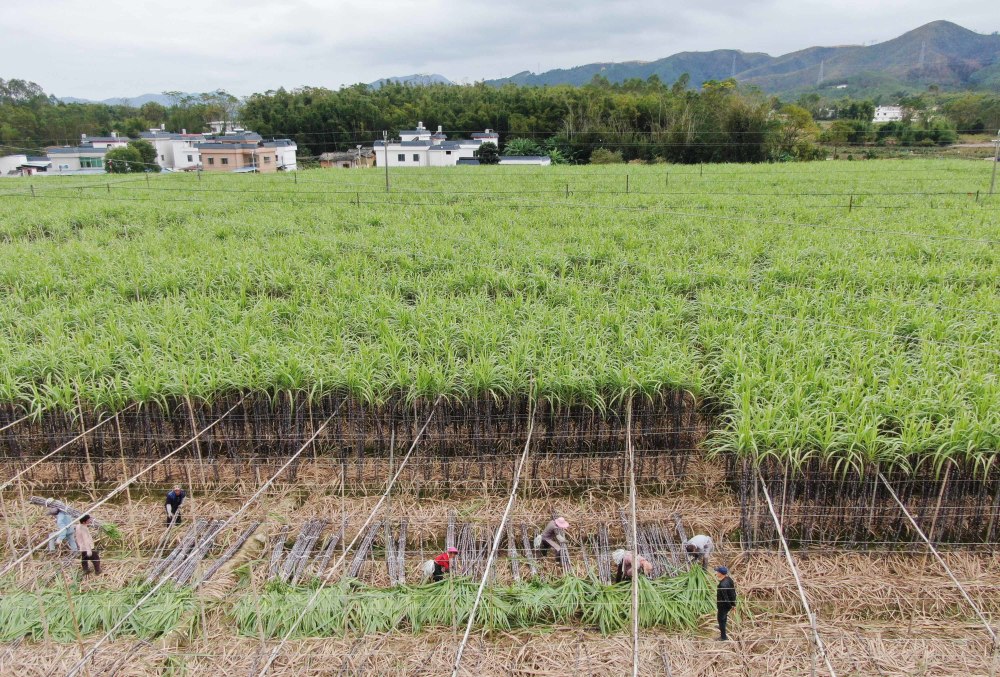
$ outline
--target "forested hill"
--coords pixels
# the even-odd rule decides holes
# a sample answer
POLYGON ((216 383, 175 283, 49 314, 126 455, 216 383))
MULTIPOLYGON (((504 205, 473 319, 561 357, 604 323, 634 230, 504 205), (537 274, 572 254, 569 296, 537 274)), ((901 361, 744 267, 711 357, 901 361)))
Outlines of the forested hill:
POLYGON ((748 53, 736 50, 719 50, 704 52, 684 52, 651 62, 594 63, 567 69, 557 69, 538 74, 527 72, 487 82, 492 85, 511 83, 522 85, 583 85, 599 75, 614 83, 634 78, 645 79, 654 76, 665 82, 673 82, 684 73, 689 73, 692 85, 733 77, 739 82, 758 86, 766 92, 786 95, 845 85, 866 92, 879 89, 912 90, 934 85, 945 89, 976 88, 1000 90, 1000 34, 979 34, 947 21, 935 21, 888 41, 868 46, 812 47, 776 57, 761 53, 748 53))

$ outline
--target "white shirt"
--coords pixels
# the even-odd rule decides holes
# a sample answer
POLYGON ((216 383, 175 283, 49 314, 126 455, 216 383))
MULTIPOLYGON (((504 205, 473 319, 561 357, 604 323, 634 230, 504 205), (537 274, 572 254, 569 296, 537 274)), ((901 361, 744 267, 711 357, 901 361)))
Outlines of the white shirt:
POLYGON ((685 545, 693 545, 701 554, 710 555, 714 548, 713 540, 708 535, 695 535, 686 542, 685 545))

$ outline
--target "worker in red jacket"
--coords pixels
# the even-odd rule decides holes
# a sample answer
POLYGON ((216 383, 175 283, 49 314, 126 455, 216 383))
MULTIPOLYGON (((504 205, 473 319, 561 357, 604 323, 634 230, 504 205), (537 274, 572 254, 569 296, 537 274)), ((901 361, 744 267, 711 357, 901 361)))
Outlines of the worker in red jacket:
POLYGON ((458 549, 454 547, 448 547, 446 551, 433 558, 434 566, 432 577, 432 582, 437 582, 443 579, 444 573, 450 571, 452 560, 458 552, 458 549))

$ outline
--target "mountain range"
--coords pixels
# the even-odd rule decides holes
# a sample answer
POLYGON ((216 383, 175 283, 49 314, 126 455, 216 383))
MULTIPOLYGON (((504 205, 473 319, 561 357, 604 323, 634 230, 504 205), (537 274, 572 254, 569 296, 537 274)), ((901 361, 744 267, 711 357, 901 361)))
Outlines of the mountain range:
POLYGON ((144 104, 150 102, 158 103, 164 106, 170 106, 173 102, 173 98, 163 94, 147 93, 133 97, 127 97, 109 98, 101 100, 95 100, 73 97, 60 97, 59 100, 64 103, 96 103, 108 105, 124 105, 138 108, 144 104))
POLYGON ((645 79, 655 75, 668 84, 674 82, 684 73, 689 74, 691 85, 696 87, 705 81, 734 77, 739 82, 757 86, 765 92, 784 95, 831 88, 845 89, 855 96, 877 90, 921 90, 932 84, 944 89, 976 88, 1000 91, 1000 34, 980 34, 947 21, 934 21, 888 41, 867 46, 853 45, 808 48, 776 57, 763 53, 724 49, 704 52, 682 52, 659 60, 597 63, 536 73, 525 71, 507 78, 486 81, 495 86, 511 83, 521 85, 584 85, 598 75, 617 83, 633 78, 645 79))

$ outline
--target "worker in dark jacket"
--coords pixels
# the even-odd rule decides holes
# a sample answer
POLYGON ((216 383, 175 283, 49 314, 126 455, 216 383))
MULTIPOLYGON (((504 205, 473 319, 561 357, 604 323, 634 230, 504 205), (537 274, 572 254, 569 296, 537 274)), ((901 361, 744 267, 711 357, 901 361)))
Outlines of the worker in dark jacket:
POLYGON ((174 524, 179 524, 181 520, 180 509, 186 495, 180 486, 175 486, 166 496, 165 504, 166 522, 168 527, 174 524))
POLYGON ((726 628, 728 614, 736 606, 737 598, 734 582, 729 576, 728 568, 724 566, 720 566, 715 569, 717 581, 719 581, 717 589, 717 617, 720 633, 719 640, 724 641, 728 640, 726 628))

